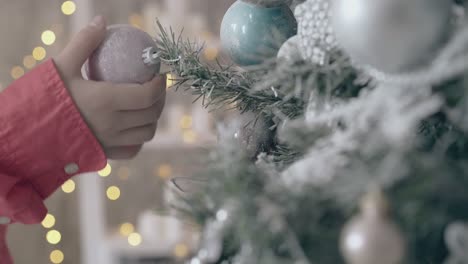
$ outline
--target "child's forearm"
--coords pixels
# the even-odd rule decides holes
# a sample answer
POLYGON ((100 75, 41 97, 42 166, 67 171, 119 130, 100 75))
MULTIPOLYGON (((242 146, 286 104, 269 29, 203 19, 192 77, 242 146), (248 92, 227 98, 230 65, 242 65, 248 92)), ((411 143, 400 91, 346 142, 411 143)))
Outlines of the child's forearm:
POLYGON ((4 92, 0 93, 0 227, 3 231, 0 235, 0 264, 10 264, 10 257, 4 241, 7 224, 17 222, 27 224, 33 224, 41 222, 47 212, 43 201, 71 177, 79 173, 97 171, 106 165, 106 158, 102 149, 83 119, 66 89, 52 60, 49 60, 9 86, 4 92))

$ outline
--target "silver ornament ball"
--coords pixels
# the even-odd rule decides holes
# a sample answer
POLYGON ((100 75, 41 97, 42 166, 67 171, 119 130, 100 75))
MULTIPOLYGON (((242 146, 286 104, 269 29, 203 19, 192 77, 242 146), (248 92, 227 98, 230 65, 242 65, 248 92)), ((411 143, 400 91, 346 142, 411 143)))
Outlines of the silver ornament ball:
POLYGON ((144 51, 150 48, 156 51, 156 45, 154 40, 145 32, 129 25, 113 25, 108 28, 105 38, 98 49, 91 55, 87 66, 88 76, 91 80, 102 81, 108 81, 118 83, 144 83, 151 80, 159 71, 160 67, 159 63, 151 65, 145 63, 143 57, 144 51))
POLYGON ((218 139, 220 143, 225 143, 227 142, 236 143, 236 145, 240 145, 245 154, 251 159, 255 159, 260 153, 269 151, 274 143, 274 131, 270 130, 271 125, 266 120, 263 115, 259 115, 253 112, 248 112, 242 113, 236 110, 234 111, 228 111, 218 126, 218 139))
POLYGON ((333 0, 332 5, 332 25, 340 46, 358 63, 375 68, 386 73, 399 73, 414 70, 430 62, 435 56, 449 35, 452 15, 452 1, 442 0, 333 0))
POLYGON ((300 51, 299 40, 300 40, 298 36, 296 35, 284 43, 280 49, 277 56, 279 60, 285 60, 291 62, 296 62, 302 60, 302 57, 300 51))
POLYGON ((398 226, 390 220, 388 202, 379 188, 371 191, 366 195, 361 203, 361 214, 353 218, 344 228, 341 238, 341 250, 347 264, 399 264, 403 262, 405 254, 406 242, 398 226))
POLYGON ((352 220, 346 228, 344 233, 341 247, 348 264, 401 264, 404 256, 404 240, 396 225, 384 219, 368 219, 359 217, 352 220))
POLYGON ((269 127, 265 120, 262 116, 258 117, 254 112, 249 112, 238 115, 238 130, 234 133, 234 137, 245 149, 248 156, 252 158, 256 158, 259 153, 267 151, 271 147, 273 139, 273 132, 269 127))

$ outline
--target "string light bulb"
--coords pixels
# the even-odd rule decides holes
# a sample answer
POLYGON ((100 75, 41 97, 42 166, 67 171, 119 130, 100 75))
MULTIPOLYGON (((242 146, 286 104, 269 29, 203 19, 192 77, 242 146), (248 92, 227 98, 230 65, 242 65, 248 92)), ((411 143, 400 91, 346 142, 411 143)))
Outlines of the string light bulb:
POLYGON ((130 223, 122 223, 119 230, 122 236, 127 237, 135 231, 134 225, 130 223))
POLYGON ((180 127, 183 129, 188 129, 192 128, 193 123, 193 119, 192 117, 188 115, 185 115, 181 118, 180 123, 180 127))
POLYGON ((76 4, 72 1, 66 1, 62 3, 61 9, 63 14, 68 15, 72 15, 76 10, 76 4))
POLYGON ((51 244, 55 245, 59 243, 61 240, 61 233, 59 231, 55 230, 51 230, 47 232, 46 237, 47 241, 51 244))
POLYGON ((70 179, 71 180, 66 181, 61 187, 63 192, 67 193, 71 193, 75 190, 76 186, 75 182, 74 181, 70 179))
POLYGON ((142 242, 142 238, 140 234, 136 233, 131 233, 128 237, 128 243, 132 246, 137 246, 141 244, 142 242))
POLYGON ((160 166, 156 169, 157 175, 157 176, 163 179, 165 179, 169 178, 172 174, 172 167, 168 164, 164 164, 160 166))
POLYGON ((97 173, 102 177, 106 177, 110 175, 112 171, 112 168, 110 164, 108 162, 106 166, 106 167, 97 173))
POLYGON ((204 31, 200 33, 201 40, 202 39, 206 41, 210 41, 209 40, 213 39, 213 33, 209 31, 204 31))
POLYGON ((24 69, 20 66, 14 66, 11 70, 11 77, 16 80, 17 79, 23 76, 25 73, 24 69))
POLYGON ((41 222, 43 223, 41 223, 44 228, 52 228, 55 224, 56 220, 54 216, 51 214, 47 214, 43 221, 41 222))
POLYGON ((135 14, 131 14, 128 19, 129 24, 137 28, 142 29, 143 29, 144 25, 143 18, 140 14, 133 13, 135 14))
POLYGON ((186 244, 181 243, 179 244, 175 245, 173 253, 176 258, 181 259, 187 258, 190 252, 189 253, 189 248, 186 244))
POLYGON ((174 81, 175 77, 171 74, 169 73, 167 74, 166 75, 166 85, 167 89, 168 89, 174 85, 175 83, 175 79, 174 81))
POLYGON ((50 257, 51 262, 55 264, 59 264, 63 262, 64 260, 64 255, 62 251, 58 250, 55 250, 51 252, 50 257))
POLYGON ((39 46, 34 48, 32 54, 34 58, 36 61, 40 61, 44 59, 46 56, 46 50, 42 47, 39 46))
POLYGON ((55 43, 56 37, 54 32, 50 30, 47 30, 43 32, 41 36, 41 39, 44 44, 49 46, 55 43))
POLYGON ((211 61, 215 60, 218 56, 219 52, 219 49, 215 47, 207 47, 204 51, 203 53, 205 58, 206 59, 210 61, 211 61))
POLYGON ((36 65, 36 61, 34 57, 32 55, 28 55, 23 58, 23 64, 27 69, 31 69, 32 68, 36 65))
POLYGON ((106 193, 109 200, 114 201, 119 199, 121 194, 121 193, 120 189, 116 186, 112 186, 108 188, 106 193))
POLYGON ((183 135, 183 139, 185 143, 189 144, 193 144, 197 140, 197 136, 195 132, 191 130, 187 130, 189 131, 184 131, 183 135))

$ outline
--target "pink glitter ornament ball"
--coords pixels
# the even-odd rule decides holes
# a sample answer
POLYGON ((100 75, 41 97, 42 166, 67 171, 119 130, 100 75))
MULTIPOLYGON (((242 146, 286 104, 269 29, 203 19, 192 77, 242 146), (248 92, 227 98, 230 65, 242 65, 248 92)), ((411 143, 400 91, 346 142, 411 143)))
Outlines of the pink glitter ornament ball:
POLYGON ((144 83, 149 81, 160 71, 160 62, 152 65, 144 62, 143 53, 148 48, 153 48, 152 50, 156 51, 156 45, 154 40, 145 32, 129 25, 113 25, 108 28, 106 37, 99 48, 93 53, 89 59, 87 70, 89 79, 97 81, 108 81, 116 83, 144 83))

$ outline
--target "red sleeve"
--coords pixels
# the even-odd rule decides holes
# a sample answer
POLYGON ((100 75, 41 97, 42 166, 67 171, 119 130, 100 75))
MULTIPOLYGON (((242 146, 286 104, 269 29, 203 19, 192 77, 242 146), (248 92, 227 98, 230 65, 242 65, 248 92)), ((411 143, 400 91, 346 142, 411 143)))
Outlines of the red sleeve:
MULTIPOLYGON (((47 213, 43 200, 49 196, 67 180, 76 174, 94 171, 104 168, 106 161, 106 157, 100 145, 81 116, 66 88, 52 60, 48 60, 20 79, 15 82, 0 94, 0 220, 6 218, 14 222, 19 222, 27 224, 39 223, 47 213)), ((2 225, 0 221, 0 264, 10 264, 11 260, 5 242, 6 225, 2 225)))
POLYGON ((0 95, 0 118, 2 126, 0 128, 0 142, 7 142, 4 156, 7 156, 6 166, 0 165, 0 170, 10 175, 19 175, 30 182, 41 197, 45 199, 74 174, 100 170, 106 165, 106 159, 102 149, 83 119, 64 85, 52 60, 48 60, 33 71, 17 81, 0 95), (2 170, 6 167, 6 171, 2 170))

